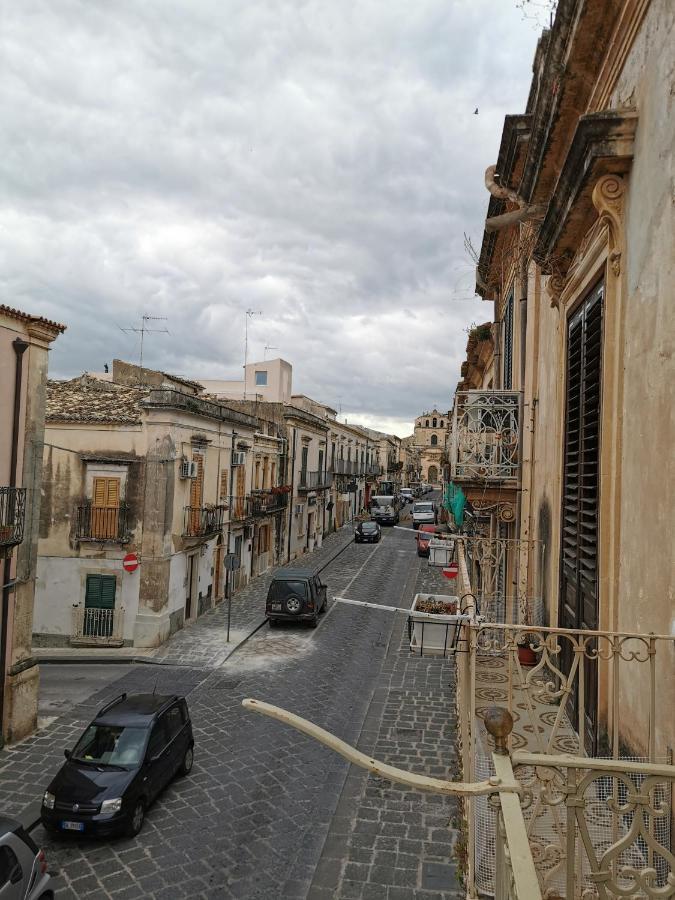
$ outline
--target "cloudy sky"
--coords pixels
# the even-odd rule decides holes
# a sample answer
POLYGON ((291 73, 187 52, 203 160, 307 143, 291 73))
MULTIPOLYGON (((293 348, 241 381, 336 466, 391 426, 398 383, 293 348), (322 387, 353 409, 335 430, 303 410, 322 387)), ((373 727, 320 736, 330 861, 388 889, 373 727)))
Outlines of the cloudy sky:
POLYGON ((142 313, 166 317, 169 333, 146 338, 145 364, 192 377, 241 377, 246 309, 263 312, 250 321, 249 361, 281 355, 294 365, 294 389, 339 407, 348 419, 406 434, 416 413, 434 404, 447 408, 459 374, 469 322, 489 319, 490 309, 473 296, 473 270, 462 245, 465 230, 479 245, 487 202, 482 172, 496 157, 504 114, 524 109, 537 33, 511 0, 69 0, 22 0, 4 5, 0 18, 0 302, 59 320, 69 327, 51 351, 51 374, 61 378, 99 369, 114 357, 137 361, 138 337, 119 328, 139 325, 142 313))

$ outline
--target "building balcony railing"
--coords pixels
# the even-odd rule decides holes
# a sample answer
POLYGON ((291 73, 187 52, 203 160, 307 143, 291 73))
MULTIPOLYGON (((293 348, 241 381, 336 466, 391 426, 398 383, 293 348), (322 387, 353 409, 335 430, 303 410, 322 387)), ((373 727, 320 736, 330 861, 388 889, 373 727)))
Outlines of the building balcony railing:
POLYGON ((539 542, 462 538, 456 541, 458 572, 457 592, 469 619, 460 625, 457 643, 457 697, 464 777, 469 780, 500 776, 488 736, 486 699, 508 712, 513 720, 507 742, 515 777, 531 798, 524 815, 528 845, 525 849, 537 876, 524 891, 505 891, 503 882, 513 875, 492 836, 501 828, 495 808, 484 798, 477 798, 466 806, 470 838, 469 891, 504 897, 539 896, 575 899, 583 897, 655 896, 675 879, 675 860, 672 855, 670 813, 675 772, 669 748, 658 745, 656 686, 672 665, 673 636, 544 626, 545 609, 537 589, 530 595, 525 582, 520 586, 519 569, 541 569, 535 558, 544 549, 539 542), (640 756, 627 757, 621 725, 627 721, 626 696, 642 698, 630 710, 632 734, 643 735, 643 746, 631 749, 640 756), (516 585, 511 593, 505 585, 516 585))
POLYGON ((288 501, 288 493, 274 493, 271 491, 253 491, 253 495, 247 498, 247 507, 249 515, 256 517, 267 516, 286 509, 288 501))
POLYGON ((118 507, 100 507, 94 505, 88 500, 77 508, 76 525, 76 536, 79 541, 99 541, 119 543, 125 543, 129 541, 130 535, 128 524, 129 516, 129 509, 126 503, 120 503, 118 507))
POLYGON ((516 391, 486 391, 472 390, 455 394, 450 450, 451 478, 456 481, 500 482, 517 482, 520 469, 520 441, 521 393, 516 391))
POLYGON ((183 537, 203 537, 219 533, 223 528, 227 505, 221 505, 194 507, 188 506, 184 508, 184 522, 183 537))
POLYGON ((252 515, 248 501, 251 498, 243 494, 242 496, 234 496, 231 498, 230 513, 229 517, 231 522, 246 520, 248 518, 252 515))
POLYGON ((365 471, 366 476, 376 476, 384 474, 382 467, 376 464, 368 464, 365 471))
POLYGON ((24 531, 26 488, 17 487, 0 487, 0 554, 19 544, 23 541, 24 531))
POLYGON ((328 488, 332 485, 333 479, 333 473, 329 471, 310 471, 302 470, 299 476, 298 491, 303 492, 314 490, 320 490, 328 488))
POLYGON ((102 646, 119 646, 123 644, 124 608, 87 608, 78 605, 73 607, 72 616, 70 641, 71 645, 102 646))

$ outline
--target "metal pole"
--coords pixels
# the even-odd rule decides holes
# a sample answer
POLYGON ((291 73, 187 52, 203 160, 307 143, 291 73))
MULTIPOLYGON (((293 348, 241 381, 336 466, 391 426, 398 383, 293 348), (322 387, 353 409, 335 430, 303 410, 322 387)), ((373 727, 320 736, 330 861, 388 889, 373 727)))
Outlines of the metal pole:
MULTIPOLYGON (((230 643, 230 636, 231 614, 231 606, 232 602, 231 591, 228 591, 228 599, 227 622, 227 635, 226 642, 230 643)), ((229 570, 228 572, 227 578, 229 583, 229 570)))

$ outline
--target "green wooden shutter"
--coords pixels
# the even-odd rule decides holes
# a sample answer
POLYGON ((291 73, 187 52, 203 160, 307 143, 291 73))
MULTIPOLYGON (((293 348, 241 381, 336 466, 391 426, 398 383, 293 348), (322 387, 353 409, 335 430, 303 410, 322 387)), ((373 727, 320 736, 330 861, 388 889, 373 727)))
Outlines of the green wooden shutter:
POLYGON ((115 606, 116 576, 93 575, 88 575, 86 583, 85 608, 98 608, 113 609, 115 606))

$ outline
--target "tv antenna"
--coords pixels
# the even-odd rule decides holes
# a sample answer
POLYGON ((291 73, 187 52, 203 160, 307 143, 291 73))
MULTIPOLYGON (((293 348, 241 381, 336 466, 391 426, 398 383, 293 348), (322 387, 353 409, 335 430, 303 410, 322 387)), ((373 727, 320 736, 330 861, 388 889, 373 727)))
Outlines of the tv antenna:
POLYGON ((266 343, 264 350, 264 361, 266 358, 266 354, 268 350, 277 350, 280 348, 267 344, 266 343))
POLYGON ((254 316, 261 316, 264 314, 260 311, 256 311, 250 308, 245 311, 245 344, 244 367, 244 395, 243 399, 246 400, 246 372, 248 352, 248 326, 249 320, 254 316))
POLYGON ((143 365, 143 360, 144 338, 146 333, 163 333, 170 334, 167 328, 151 328, 147 327, 147 322, 154 321, 167 321, 167 317, 144 315, 141 316, 142 323, 140 328, 132 327, 120 328, 120 330, 126 333, 138 333, 141 335, 140 340, 140 352, 139 367, 142 371, 143 365))

